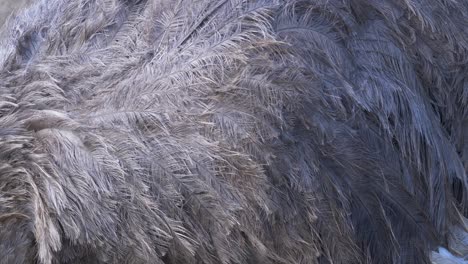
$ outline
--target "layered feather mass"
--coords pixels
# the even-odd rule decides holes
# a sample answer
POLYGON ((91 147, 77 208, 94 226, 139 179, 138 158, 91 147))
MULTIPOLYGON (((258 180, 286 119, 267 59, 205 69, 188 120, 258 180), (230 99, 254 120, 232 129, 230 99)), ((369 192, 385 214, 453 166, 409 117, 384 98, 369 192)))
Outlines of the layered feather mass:
POLYGON ((452 228, 463 228, 462 216, 467 216, 468 120, 468 1, 449 0, 39 0, 25 10, 11 17, 1 32, 0 53, 0 263, 74 264, 79 263, 185 264, 286 263, 382 264, 430 263, 431 250, 447 246, 452 228))

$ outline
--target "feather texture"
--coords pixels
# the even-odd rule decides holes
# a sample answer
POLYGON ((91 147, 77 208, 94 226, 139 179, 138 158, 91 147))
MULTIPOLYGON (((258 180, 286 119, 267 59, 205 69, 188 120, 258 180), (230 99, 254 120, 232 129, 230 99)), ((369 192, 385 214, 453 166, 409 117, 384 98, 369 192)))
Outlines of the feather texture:
POLYGON ((0 263, 213 263, 430 263, 431 251, 458 237, 451 230, 463 227, 463 216, 467 217, 467 151, 468 99, 466 71, 468 40, 468 4, 462 1, 416 0, 189 0, 40 0, 9 20, 1 33, 0 50, 0 226, 0 263))

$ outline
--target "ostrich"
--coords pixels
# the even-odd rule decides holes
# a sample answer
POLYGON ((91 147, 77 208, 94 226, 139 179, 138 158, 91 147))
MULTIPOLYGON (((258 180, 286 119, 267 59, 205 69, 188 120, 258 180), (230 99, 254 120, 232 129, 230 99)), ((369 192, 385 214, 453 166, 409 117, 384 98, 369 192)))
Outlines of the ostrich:
POLYGON ((468 129, 468 2, 451 0, 38 0, 9 18, 0 35, 0 263, 21 264, 127 263, 132 264, 285 264, 290 263, 381 264, 430 263, 447 255, 452 261, 463 262, 467 209, 468 129))

